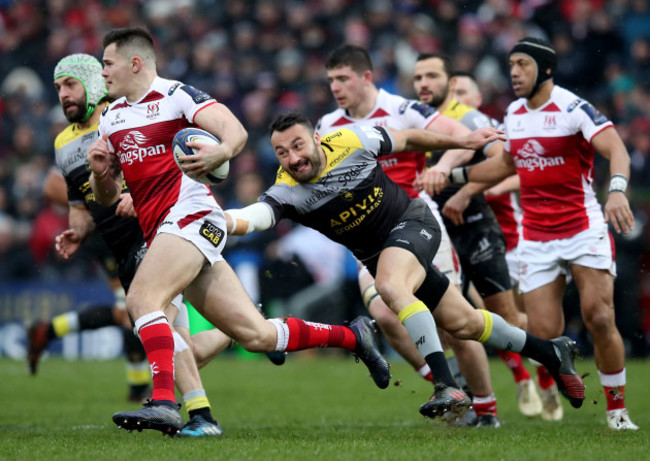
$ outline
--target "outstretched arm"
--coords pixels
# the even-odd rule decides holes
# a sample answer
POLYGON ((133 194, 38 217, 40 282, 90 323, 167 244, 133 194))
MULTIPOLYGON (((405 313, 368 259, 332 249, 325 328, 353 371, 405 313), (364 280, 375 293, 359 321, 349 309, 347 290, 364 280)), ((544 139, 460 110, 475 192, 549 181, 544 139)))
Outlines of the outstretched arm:
POLYGON ((269 229, 275 225, 275 219, 271 208, 263 202, 258 202, 241 209, 233 209, 225 210, 226 222, 227 231, 229 235, 245 235, 250 233, 269 229))
POLYGON ((452 136, 427 130, 417 129, 396 130, 388 129, 393 137, 394 141, 393 152, 412 151, 443 150, 460 148, 476 150, 481 148, 488 143, 500 139, 504 139, 502 136, 504 132, 491 127, 484 127, 463 136, 452 136))

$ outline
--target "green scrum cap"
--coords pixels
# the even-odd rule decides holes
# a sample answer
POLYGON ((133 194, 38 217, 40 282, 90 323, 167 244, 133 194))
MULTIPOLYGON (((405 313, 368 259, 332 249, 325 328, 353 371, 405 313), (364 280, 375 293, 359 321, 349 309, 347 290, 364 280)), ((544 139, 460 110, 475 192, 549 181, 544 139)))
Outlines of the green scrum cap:
POLYGON ((85 89, 86 95, 86 113, 82 121, 86 121, 91 116, 99 102, 107 95, 107 91, 104 79, 101 74, 102 70, 102 64, 94 57, 87 54, 79 53, 67 56, 60 60, 56 66, 54 72, 54 80, 63 76, 73 77, 81 82, 85 89))

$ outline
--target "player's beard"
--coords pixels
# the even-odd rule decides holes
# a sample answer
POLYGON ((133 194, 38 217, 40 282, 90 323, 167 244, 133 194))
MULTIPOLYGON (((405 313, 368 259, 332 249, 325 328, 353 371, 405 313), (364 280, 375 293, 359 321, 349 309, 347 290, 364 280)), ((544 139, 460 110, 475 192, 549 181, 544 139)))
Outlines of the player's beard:
POLYGON ((66 108, 63 108, 64 114, 69 123, 78 123, 83 121, 85 114, 85 104, 83 106, 76 102, 66 108))
POLYGON ((445 100, 447 96, 449 89, 449 80, 443 89, 440 93, 431 93, 429 100, 424 100, 427 104, 435 108, 440 107, 445 100))
POLYGON ((313 149, 307 159, 309 161, 310 167, 307 171, 295 172, 291 169, 288 170, 289 175, 297 181, 297 182, 302 183, 308 182, 315 178, 321 169, 322 162, 318 146, 314 145, 313 149))

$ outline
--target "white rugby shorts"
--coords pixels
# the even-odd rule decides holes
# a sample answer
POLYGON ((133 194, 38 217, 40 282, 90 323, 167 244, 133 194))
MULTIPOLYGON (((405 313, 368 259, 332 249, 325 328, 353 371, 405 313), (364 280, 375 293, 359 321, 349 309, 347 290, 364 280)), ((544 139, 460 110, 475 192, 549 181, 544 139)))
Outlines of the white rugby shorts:
POLYGON ((186 197, 181 196, 178 202, 172 206, 169 212, 159 227, 156 234, 165 233, 176 235, 194 244, 212 265, 224 259, 222 253, 226 240, 226 222, 224 212, 218 205, 213 197, 207 194, 199 196, 195 195, 186 197))
POLYGON ((613 255, 613 242, 606 226, 599 226, 598 228, 588 229, 568 238, 541 242, 521 239, 517 248, 519 257, 519 288, 522 293, 528 292, 554 281, 558 276, 563 275, 569 280, 571 274, 570 267, 574 264, 597 269, 607 270, 616 277, 616 267, 613 255))
POLYGON ((518 286, 519 282, 519 256, 516 247, 511 250, 506 252, 505 257, 506 261, 511 284, 514 287, 518 286))
POLYGON ((453 285, 460 286, 462 281, 461 276, 461 269, 459 259, 449 237, 445 227, 437 205, 425 191, 421 191, 419 196, 428 206, 438 223, 441 229, 441 239, 439 247, 434 258, 433 263, 438 269, 442 273, 446 276, 453 285))

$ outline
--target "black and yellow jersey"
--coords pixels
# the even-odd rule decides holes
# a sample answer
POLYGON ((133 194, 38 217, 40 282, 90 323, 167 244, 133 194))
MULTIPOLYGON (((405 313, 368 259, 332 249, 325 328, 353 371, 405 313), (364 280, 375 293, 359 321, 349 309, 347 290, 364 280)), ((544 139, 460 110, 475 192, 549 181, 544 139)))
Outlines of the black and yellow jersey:
MULTIPOLYGON (((470 106, 461 103, 454 99, 447 106, 442 114, 460 122, 468 128, 473 131, 480 128, 492 125, 490 118, 484 114, 470 106)), ((467 224, 483 220, 490 214, 484 195, 480 194, 473 197, 463 214, 463 218, 467 224)), ((442 209, 447 200, 457 192, 463 185, 450 185, 438 194, 432 197, 437 204, 442 209)), ((480 162, 486 159, 485 153, 495 141, 483 147, 483 149, 476 150, 472 159, 465 165, 472 165, 480 162)), ((436 164, 445 151, 434 151, 427 154, 427 165, 432 166, 436 164)), ((443 216, 445 226, 451 234, 456 226, 448 219, 443 216)))
POLYGON ((408 207, 411 200, 403 190, 388 178, 377 161, 377 156, 391 154, 393 143, 392 137, 384 128, 354 125, 321 137, 321 144, 326 156, 326 167, 321 175, 306 183, 298 183, 282 167, 278 171, 276 183, 262 195, 261 200, 272 208, 276 222, 282 218, 288 218, 320 232, 332 240, 345 246, 352 251, 357 258, 363 261, 379 253, 391 230, 408 207))
MULTIPOLYGON (((97 231, 103 238, 113 254, 118 260, 127 255, 134 242, 142 240, 140 227, 136 218, 126 218, 115 215, 117 204, 109 207, 104 207, 97 202, 89 183, 90 172, 86 158, 86 153, 88 149, 98 138, 97 124, 81 131, 74 122, 61 132, 55 140, 55 156, 56 163, 66 181, 68 194, 68 200, 71 205, 84 205, 90 213, 94 221, 97 231)), ((122 192, 128 192, 125 183, 122 192)))

